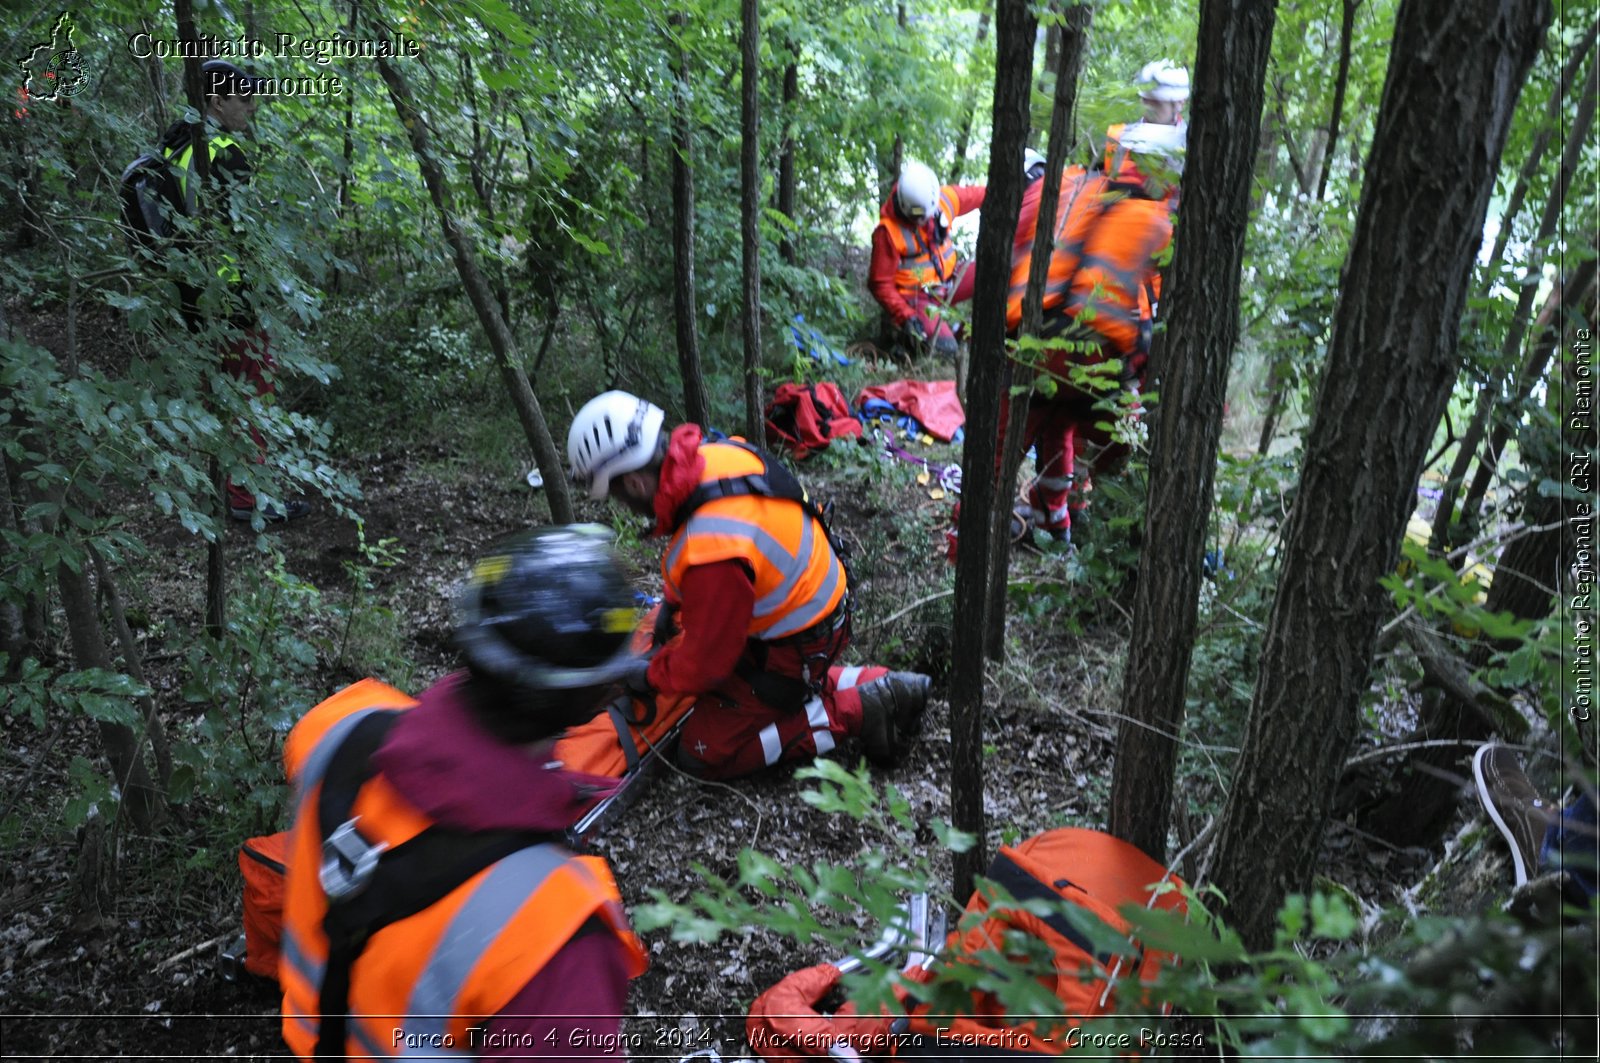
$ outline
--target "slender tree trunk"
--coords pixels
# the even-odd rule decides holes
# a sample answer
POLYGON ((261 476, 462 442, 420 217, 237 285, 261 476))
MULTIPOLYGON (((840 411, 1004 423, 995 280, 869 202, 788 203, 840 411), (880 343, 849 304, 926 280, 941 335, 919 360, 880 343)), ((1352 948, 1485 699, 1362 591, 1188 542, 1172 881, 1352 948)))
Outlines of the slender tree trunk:
MULTIPOLYGON (((1416 749, 1403 764, 1390 766, 1389 777, 1398 779, 1398 786, 1362 815, 1363 826, 1397 846, 1431 845, 1446 827, 1459 806, 1459 781, 1468 777, 1463 747, 1423 747, 1416 749)), ((1549 614, 1560 585, 1562 498, 1532 489, 1525 491, 1519 522, 1531 531, 1509 541, 1497 561, 1484 608, 1491 613, 1508 612, 1521 619, 1539 619, 1549 614)), ((1442 739, 1466 742, 1486 740, 1494 728, 1481 712, 1444 692, 1436 692, 1424 703, 1419 725, 1406 739, 1406 744, 1442 739)), ((1570 277, 1558 310, 1551 315, 1539 344, 1557 350, 1564 336, 1572 336, 1583 321, 1594 321, 1596 262, 1590 258, 1570 277)), ((1593 423, 1561 420, 1566 453, 1587 453, 1593 445, 1593 423)), ((1470 674, 1488 662, 1491 646, 1480 642, 1462 666, 1470 674)), ((1535 477, 1562 480, 1567 473, 1557 455, 1553 453, 1535 477)), ((1559 412, 1561 404, 1553 394, 1548 407, 1559 412)), ((1574 363, 1567 361, 1568 376, 1574 363)))
MULTIPOLYGON (((798 102, 798 47, 791 39, 786 49, 789 59, 784 68, 781 100, 783 119, 776 196, 776 209, 792 224, 796 221, 796 177, 795 168, 794 115, 798 102)), ((793 231, 786 229, 780 240, 780 253, 785 263, 792 266, 798 263, 793 231)))
MULTIPOLYGON (((2 647, 10 656, 10 667, 17 668, 25 657, 36 657, 42 652, 47 636, 47 613, 44 594, 35 590, 27 594, 17 609, 15 640, 2 647)), ((0 524, 23 538, 37 531, 37 522, 27 518, 26 513, 33 494, 22 477, 23 468, 11 454, 0 448, 0 461, 3 465, 3 480, 0 484, 4 502, 5 514, 0 524)), ((6 436, 20 438, 25 435, 25 426, 14 421, 7 427, 6 436)), ((6 578, 10 580, 9 567, 22 561, 20 557, 9 560, 6 568, 6 578)))
POLYGON ((1578 75, 1600 32, 1600 22, 1595 22, 1572 50, 1561 72, 1558 91, 1553 93, 1545 111, 1543 123, 1527 153, 1510 196, 1484 272, 1484 295, 1492 290, 1517 218, 1520 214, 1528 189, 1542 162, 1553 135, 1561 129, 1560 114, 1571 98, 1566 90, 1570 86, 1572 92, 1585 94, 1592 91, 1591 82, 1578 80, 1578 75))
POLYGON ((402 126, 408 130, 418 166, 437 211, 445 239, 453 251, 457 269, 470 300, 487 335, 505 385, 534 454, 554 523, 571 523, 574 515, 563 464, 538 400, 523 369, 514 337, 479 266, 469 237, 458 226, 451 205, 448 187, 430 148, 428 127, 414 105, 405 79, 392 64, 380 58, 378 66, 402 126))
MULTIPOLYGON (((110 568, 99 552, 91 547, 90 551, 94 564, 100 591, 105 600, 112 622, 112 626, 122 653, 126 672, 143 688, 149 686, 136 640, 128 623, 119 591, 110 568)), ((155 780, 164 792, 170 781, 172 770, 171 752, 164 726, 152 696, 148 693, 138 700, 145 723, 145 736, 150 745, 155 771, 155 780)))
MULTIPOLYGON (((207 542, 207 575, 205 626, 209 637, 220 640, 226 632, 227 601, 225 531, 228 522, 227 479, 221 462, 213 456, 207 464, 212 486, 215 532, 207 542)), ((184 60, 185 95, 191 107, 203 116, 206 112, 206 99, 204 93, 198 31, 194 16, 192 0, 175 0, 178 37, 185 45, 190 57, 184 60)), ((206 123, 202 121, 190 126, 193 163, 199 187, 204 189, 209 176, 209 152, 206 147, 206 123)), ((210 213, 210 197, 200 196, 202 212, 210 213)))
MULTIPOLYGON (((1065 9, 1065 21, 1059 26, 1053 103, 1048 135, 1048 155, 1035 228, 1038 234, 1054 234, 1063 173, 1072 143, 1072 127, 1078 79, 1093 9, 1085 4, 1074 4, 1065 9)), ((1025 420, 1029 404, 1029 393, 1004 395, 1002 401, 1007 403, 1007 436, 999 442, 1002 466, 998 502, 1000 509, 1008 511, 1015 496, 1017 474, 1024 454, 1025 420)), ((997 662, 1004 658, 1006 619, 1006 585, 1009 560, 1010 534, 998 534, 986 608, 986 656, 997 662)), ((1042 303, 1054 238, 1036 236, 1032 247, 1020 334, 1038 337, 1042 323, 1042 303)), ((1014 364, 1010 373, 1018 375, 1014 364)))
MULTIPOLYGON (((342 147, 343 169, 340 176, 339 193, 339 217, 341 222, 349 211, 351 182, 350 176, 353 166, 353 133, 355 92, 345 93, 346 99, 342 133, 342 147)), ((346 34, 353 38, 355 34, 359 17, 360 0, 351 0, 350 13, 346 34)), ((334 282, 337 290, 340 274, 335 272, 334 282)))
POLYGON ((709 402, 700 362, 695 271, 695 219, 693 153, 693 125, 688 77, 688 56, 681 40, 687 17, 680 11, 669 17, 670 31, 668 45, 672 57, 673 89, 672 137, 673 141, 672 184, 673 207, 674 301, 675 325, 678 359, 684 392, 685 412, 691 422, 704 426, 710 423, 709 402))
MULTIPOLYGON (((1502 349, 1502 364, 1508 367, 1518 361, 1531 307, 1542 275, 1543 245, 1555 235, 1570 184, 1583 151, 1589 145, 1588 136, 1593 124, 1596 104, 1592 70, 1583 83, 1589 88, 1581 92, 1578 111, 1568 131, 1569 141, 1558 172, 1557 183, 1551 192, 1541 219, 1535 254, 1522 287, 1511 330, 1502 349)), ((1476 527, 1480 506, 1496 468, 1507 431, 1503 419, 1494 429, 1461 507, 1461 519, 1469 528, 1476 527)), ((1537 346, 1517 380, 1519 385, 1501 406, 1513 418, 1532 387, 1542 375, 1549 356, 1547 350, 1542 361, 1537 360, 1537 346)), ((1477 439, 1482 440, 1483 425, 1479 422, 1477 439)))
POLYGON ((1337 148, 1352 56, 1352 46, 1355 18, 1362 0, 1343 0, 1337 80, 1330 116, 1325 161, 1321 169, 1317 193, 1318 201, 1325 200, 1328 181, 1337 148))
POLYGON ((759 371, 761 363, 760 197, 759 92, 759 0, 741 0, 741 202, 744 375, 745 423, 746 438, 757 441, 763 438, 764 419, 759 371))
MULTIPOLYGON (((1446 479, 1429 537, 1433 549, 1445 550, 1452 541, 1451 527, 1456 515, 1456 497, 1481 444, 1496 402, 1496 387, 1485 383, 1446 479)), ((1546 110, 1544 127, 1540 130, 1519 173, 1484 273, 1483 298, 1490 298, 1499 276, 1499 268, 1516 219, 1520 214, 1530 182, 1537 173, 1553 130, 1559 128, 1561 108, 1568 95, 1558 89, 1546 110)), ((1575 80, 1585 57, 1592 48, 1600 23, 1595 23, 1563 68, 1561 86, 1572 85, 1579 95, 1579 114, 1585 126, 1592 122, 1594 102, 1588 83, 1575 80)), ((1529 281, 1525 278, 1502 352, 1508 362, 1519 353, 1526 316, 1539 276, 1537 250, 1529 281)), ((1574 136, 1569 143, 1558 179, 1564 194, 1549 197, 1535 244, 1542 246, 1554 231, 1570 174, 1567 161, 1573 157, 1574 145, 1581 147, 1586 137, 1574 136)), ((1471 509, 1463 505, 1461 513, 1471 513, 1471 509)))
POLYGON ((1000 494, 994 475, 1000 403, 1010 387, 1011 371, 1005 348, 1005 295, 1022 191, 1022 153, 1028 133, 1035 17, 1028 0, 997 0, 996 24, 997 48, 992 141, 986 198, 982 208, 975 266, 978 286, 973 298, 972 363, 962 464, 964 491, 958 529, 960 548, 956 571, 952 638, 951 709, 951 772, 952 824, 977 838, 973 849, 954 857, 954 895, 967 896, 986 863, 981 719, 984 699, 984 632, 992 621, 985 614, 990 577, 1009 504, 1000 494))
POLYGON ((1170 273, 1170 294, 1162 294, 1166 331, 1158 336, 1149 376, 1161 399, 1152 416, 1150 465, 1144 536, 1135 595, 1133 632, 1128 647, 1109 820, 1111 831, 1159 860, 1165 852, 1178 747, 1197 620, 1198 600, 1230 359, 1237 339, 1240 276, 1249 208, 1250 181, 1260 130, 1266 71, 1275 21, 1275 0, 1202 0, 1193 110, 1179 232, 1170 273))
MULTIPOLYGON (((1552 14, 1547 0, 1401 0, 1390 63, 1352 242, 1300 484, 1284 545, 1277 593, 1266 631, 1251 711, 1213 861, 1232 923, 1249 946, 1268 946, 1284 896, 1309 887, 1339 774, 1357 725, 1360 697, 1367 686, 1378 622, 1388 596, 1378 580, 1393 570, 1423 460, 1459 369, 1458 330, 1490 193, 1519 92, 1552 14)), ((1197 120, 1206 115, 1204 96, 1197 101, 1197 120)))
MULTIPOLYGON (((122 794, 122 806, 137 829, 148 832, 158 824, 165 810, 165 799, 153 781, 141 752, 139 740, 132 728, 120 723, 98 720, 97 725, 103 748, 110 763, 115 781, 122 794)), ((77 569, 63 562, 57 566, 57 580, 76 667, 81 670, 94 669, 114 672, 115 668, 106 645, 86 571, 82 566, 77 569)))
MULTIPOLYGON (((949 183, 960 185, 976 114, 976 86, 969 83, 964 96, 963 117, 960 126, 949 183)), ((989 30, 991 16, 989 10, 982 10, 979 15, 973 52, 974 57, 981 52, 989 30)))

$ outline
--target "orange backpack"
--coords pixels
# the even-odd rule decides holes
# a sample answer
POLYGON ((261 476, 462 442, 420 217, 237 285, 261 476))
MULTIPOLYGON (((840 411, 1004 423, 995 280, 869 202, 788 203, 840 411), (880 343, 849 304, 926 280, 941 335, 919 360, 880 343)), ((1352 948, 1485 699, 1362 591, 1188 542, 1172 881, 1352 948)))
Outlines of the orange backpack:
POLYGON ((244 882, 243 899, 243 914, 245 946, 243 957, 235 957, 250 974, 273 979, 277 977, 286 883, 286 862, 289 849, 289 832, 285 831, 247 839, 240 849, 238 860, 244 882))
MULTIPOLYGON (((917 967, 905 972, 913 981, 926 982, 936 977, 938 964, 976 964, 982 952, 1001 948, 1006 931, 1022 932, 1049 944, 1054 967, 1039 980, 1060 1002, 1059 1018, 1011 1022, 993 993, 974 992, 963 1015, 931 1014, 926 1005, 913 1005, 906 1016, 862 1016, 848 1004, 830 1017, 818 1016, 813 1007, 838 981, 841 973, 830 963, 796 972, 756 999, 747 1022, 748 1043, 763 1057, 774 1060, 829 1054, 830 1046, 844 1040, 864 1054, 916 1057, 1063 1053, 1081 1047, 1073 1030, 1086 1020, 1128 1007, 1142 1010, 1146 1005, 1143 986, 1176 957, 1144 946, 1130 936, 1133 956, 1097 954, 1089 938, 1059 914, 1045 919, 1010 905, 1001 908, 981 890, 974 893, 960 920, 967 928, 951 932, 932 969, 917 967)), ((1098 831, 1061 827, 999 851, 987 875, 1018 901, 1057 898, 1085 910, 1121 935, 1129 935, 1129 924, 1116 910, 1127 903, 1184 912, 1184 896, 1176 890, 1157 893, 1154 888, 1165 881, 1181 887, 1182 882, 1132 845, 1098 831)))
MULTIPOLYGON (((648 781, 640 766, 655 767, 652 749, 671 757, 678 728, 693 706, 693 697, 656 697, 652 706, 623 696, 614 701, 587 723, 569 730, 556 744, 554 754, 569 770, 627 780, 617 793, 589 813, 568 835, 575 847, 621 814, 648 781)), ((282 928, 289 832, 247 839, 237 857, 244 882, 243 905, 244 934, 223 948, 221 968, 224 978, 235 980, 240 970, 276 980, 282 928)), ((634 650, 641 652, 650 648, 655 614, 643 618, 634 636, 634 650)), ((398 691, 391 691, 400 702, 413 703, 398 691)))

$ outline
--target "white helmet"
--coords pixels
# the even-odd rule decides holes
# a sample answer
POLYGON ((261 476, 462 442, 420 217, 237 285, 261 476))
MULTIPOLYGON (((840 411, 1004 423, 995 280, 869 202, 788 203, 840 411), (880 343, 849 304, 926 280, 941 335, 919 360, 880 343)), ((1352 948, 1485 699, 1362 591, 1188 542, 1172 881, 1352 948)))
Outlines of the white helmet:
POLYGON ((1134 81, 1140 96, 1147 99, 1170 102, 1182 102, 1188 100, 1190 93, 1190 79, 1186 70, 1168 60, 1160 60, 1145 64, 1134 81))
POLYGON ((1032 148, 1026 148, 1024 152, 1023 169, 1025 177, 1029 180, 1036 179, 1044 175, 1047 163, 1046 157, 1038 151, 1032 148))
POLYGON ((1177 174, 1182 174, 1186 148, 1187 126, 1182 124, 1173 126, 1144 122, 1127 125, 1118 139, 1119 152, 1156 160, 1167 169, 1177 174))
POLYGON ((664 411, 648 401, 623 391, 615 390, 601 394, 585 404, 576 416, 569 431, 568 454, 573 481, 587 485, 590 498, 598 501, 607 497, 610 482, 613 478, 642 468, 654 459, 664 419, 664 411))
POLYGON ((907 218, 920 221, 934 212, 940 192, 940 185, 938 179, 929 167, 919 162, 912 161, 904 164, 898 179, 895 192, 896 204, 901 215, 907 218))

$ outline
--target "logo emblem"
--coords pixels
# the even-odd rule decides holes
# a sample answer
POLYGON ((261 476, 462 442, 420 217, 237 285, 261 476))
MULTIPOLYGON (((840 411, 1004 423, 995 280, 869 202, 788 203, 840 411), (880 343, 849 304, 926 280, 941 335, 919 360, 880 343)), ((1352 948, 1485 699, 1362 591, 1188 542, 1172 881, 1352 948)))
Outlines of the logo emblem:
POLYGON ((70 12, 64 12, 57 20, 52 30, 51 40, 34 45, 19 63, 23 73, 22 93, 25 99, 60 103, 78 94, 89 84, 82 57, 73 45, 74 21, 70 12))

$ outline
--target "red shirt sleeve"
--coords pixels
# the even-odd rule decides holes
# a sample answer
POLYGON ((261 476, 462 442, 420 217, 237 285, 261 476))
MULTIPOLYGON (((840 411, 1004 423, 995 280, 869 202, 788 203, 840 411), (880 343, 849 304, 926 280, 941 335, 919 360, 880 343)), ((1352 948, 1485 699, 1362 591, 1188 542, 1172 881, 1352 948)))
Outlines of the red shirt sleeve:
POLYGON ((741 561, 729 560, 690 567, 684 574, 681 589, 683 603, 677 616, 681 634, 659 650, 646 675, 651 686, 658 691, 676 694, 701 694, 716 688, 731 675, 745 647, 755 601, 754 579, 741 561))
POLYGON ((898 270, 898 256, 895 251, 887 229, 881 223, 872 234, 872 253, 868 276, 869 291, 886 311, 894 325, 900 326, 915 313, 895 284, 895 275, 898 270))
POLYGON ((964 215, 981 207, 986 197, 987 187, 980 185, 971 185, 967 186, 954 186, 957 194, 957 216, 964 215))
POLYGON ((484 1021, 472 1034, 477 1059, 511 1058, 522 1059, 545 1055, 575 1060, 623 1058, 625 1054, 619 1036, 626 999, 628 978, 623 947, 608 927, 595 918, 557 953, 498 1014, 484 1021))

